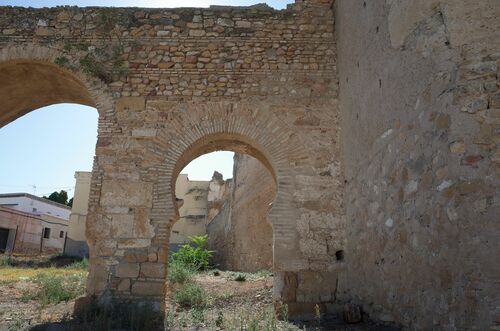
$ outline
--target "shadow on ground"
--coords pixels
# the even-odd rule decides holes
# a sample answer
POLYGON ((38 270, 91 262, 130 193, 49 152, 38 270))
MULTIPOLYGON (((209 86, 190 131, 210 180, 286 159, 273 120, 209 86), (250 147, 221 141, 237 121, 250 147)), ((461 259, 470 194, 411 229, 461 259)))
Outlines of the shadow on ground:
MULTIPOLYGON (((144 324, 139 324, 134 327, 118 327, 114 322, 102 320, 95 322, 101 318, 97 316, 95 321, 83 321, 80 319, 69 320, 64 322, 42 324, 31 327, 29 331, 66 331, 70 330, 79 331, 151 331, 161 330, 172 331, 179 331, 182 329, 165 329, 157 323, 155 324, 148 323, 144 324)), ((379 324, 369 321, 353 324, 347 324, 338 318, 330 317, 320 321, 298 322, 294 323, 298 330, 311 331, 401 331, 401 329, 391 325, 383 324, 379 324)), ((181 330, 198 331, 208 330, 213 331, 226 330, 222 328, 198 326, 187 326, 181 330)), ((243 328, 242 331, 261 331, 255 329, 243 328)), ((288 329, 277 328, 269 331, 283 331, 288 329)))
POLYGON ((53 255, 34 259, 33 257, 29 256, 13 256, 9 261, 9 265, 13 267, 26 268, 47 268, 54 267, 59 268, 68 266, 76 262, 82 261, 82 258, 76 257, 67 256, 59 255, 53 255))

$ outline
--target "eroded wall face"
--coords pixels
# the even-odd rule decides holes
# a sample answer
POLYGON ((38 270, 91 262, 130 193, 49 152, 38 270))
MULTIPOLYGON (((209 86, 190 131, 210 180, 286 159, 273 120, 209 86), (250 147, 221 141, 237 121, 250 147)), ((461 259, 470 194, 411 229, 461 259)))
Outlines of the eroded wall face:
MULTIPOLYGON (((299 1, 282 12, 263 6, 244 8, 177 9, 141 9, 77 8, 27 9, 4 7, 0 10, 0 81, 9 82, 9 72, 23 71, 29 77, 26 63, 11 63, 17 59, 37 62, 48 83, 36 86, 50 87, 53 82, 71 102, 75 91, 84 88, 99 112, 98 139, 92 179, 86 235, 90 252, 89 294, 127 299, 148 300, 163 304, 170 229, 176 216, 174 181, 185 162, 214 149, 228 149, 256 156, 275 172, 278 190, 269 218, 274 232, 275 298, 290 304, 290 315, 303 305, 305 313, 314 314, 314 304, 334 301, 336 294, 336 280, 343 267, 335 263, 335 251, 343 247, 342 177, 340 167, 335 43, 333 39, 333 13, 330 9, 330 0, 299 1), (52 74, 54 66, 64 69, 63 81, 74 80, 82 84, 55 84, 52 74)), ((15 112, 6 117, 9 121, 19 114, 15 112)), ((29 86, 20 81, 16 86, 29 86)))
POLYGON ((235 154, 233 175, 231 197, 225 200, 223 206, 216 217, 208 223, 207 231, 209 238, 209 248, 215 251, 213 261, 219 268, 230 270, 252 272, 263 270, 272 270, 273 263, 272 250, 272 228, 267 218, 271 204, 276 195, 276 185, 272 176, 266 168, 256 159, 247 155, 235 154))
POLYGON ((234 249, 232 263, 234 270, 248 271, 271 270, 273 265, 272 258, 272 227, 267 219, 271 204, 276 194, 276 186, 273 177, 269 172, 257 159, 244 155, 235 155, 234 164, 233 190, 231 218, 234 249))
POLYGON ((347 241, 345 261, 348 267, 346 298, 358 302, 374 318, 400 323, 412 330, 486 330, 499 328, 499 236, 499 124, 500 10, 497 1, 382 1, 338 0, 336 4, 336 32, 339 50, 340 107, 342 116, 343 148, 346 178, 347 241))

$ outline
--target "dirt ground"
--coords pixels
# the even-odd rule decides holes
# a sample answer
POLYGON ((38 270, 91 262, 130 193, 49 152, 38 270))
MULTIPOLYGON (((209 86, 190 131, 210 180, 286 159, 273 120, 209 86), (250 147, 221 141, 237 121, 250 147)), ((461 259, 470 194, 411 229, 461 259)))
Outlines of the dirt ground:
POLYGON ((213 271, 209 271, 198 274, 195 278, 195 282, 201 286, 206 294, 207 300, 207 304, 203 311, 203 319, 197 318, 196 312, 193 317, 192 309, 187 310, 175 304, 175 300, 172 296, 175 291, 175 285, 170 292, 169 302, 167 318, 169 313, 174 315, 175 323, 169 328, 173 330, 182 329, 183 324, 178 322, 187 319, 188 328, 190 326, 200 330, 210 330, 241 329, 241 325, 245 326, 255 320, 260 320, 269 319, 272 315, 273 310, 272 299, 272 275, 245 274, 245 281, 239 281, 234 280, 238 273, 230 272, 217 271, 215 276, 213 271), (224 327, 217 327, 217 320, 223 321, 224 327))
MULTIPOLYGON (((304 330, 341 331, 345 330, 360 331, 379 330, 388 331, 392 329, 367 323, 363 324, 347 325, 338 319, 320 323, 313 321, 306 325, 278 321, 274 318, 272 300, 272 274, 268 273, 244 274, 219 271, 206 271, 195 276, 194 282, 203 289, 205 302, 203 308, 181 307, 174 298, 177 284, 172 286, 168 299, 167 310, 164 326, 166 330, 180 331, 211 330, 215 331, 224 330, 253 331, 264 330, 288 330, 293 331, 304 330), (240 276, 240 281, 235 280, 240 276)), ((75 299, 52 304, 43 303, 27 294, 34 293, 42 286, 36 281, 40 274, 57 275, 64 277, 71 277, 75 274, 82 275, 85 270, 67 268, 66 265, 71 261, 61 262, 20 263, 17 258, 13 266, 0 266, 0 331, 31 330, 47 330, 51 331, 68 330, 117 330, 124 331, 129 329, 111 327, 109 321, 99 324, 81 324, 72 317, 75 299)), ((135 330, 151 330, 147 328, 136 327, 135 330)))

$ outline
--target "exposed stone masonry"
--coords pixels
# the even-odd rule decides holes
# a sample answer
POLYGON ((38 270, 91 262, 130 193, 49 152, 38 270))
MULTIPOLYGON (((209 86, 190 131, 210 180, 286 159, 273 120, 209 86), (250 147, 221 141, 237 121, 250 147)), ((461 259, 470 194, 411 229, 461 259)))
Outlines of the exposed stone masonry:
POLYGON ((332 301, 309 292, 312 270, 327 281, 336 278, 342 266, 335 264, 335 256, 326 247, 342 248, 343 242, 335 232, 343 231, 341 176, 336 105, 335 44, 333 37, 333 15, 329 1, 298 1, 285 10, 277 11, 263 5, 245 8, 213 7, 206 9, 123 9, 62 7, 47 9, 30 9, 2 7, 0 11, 0 81, 5 82, 0 89, 10 96, 7 111, 0 114, 2 125, 27 112, 47 104, 71 101, 96 106, 100 115, 87 228, 91 263, 87 293, 106 298, 148 300, 161 305, 164 293, 170 228, 178 217, 173 192, 174 180, 182 168, 194 158, 207 152, 224 149, 252 155, 261 161, 273 175, 278 192, 268 219, 273 224, 274 244, 275 299, 289 304, 290 313, 313 314, 313 305, 332 301), (308 223, 315 219, 326 225, 330 234, 318 234, 319 242, 314 242, 315 231, 308 223), (44 98, 26 100, 24 96, 38 93, 44 98), (290 276, 298 280, 293 283, 285 282, 290 276), (326 192, 325 187, 340 187, 326 192))
POLYGON ((498 330, 500 326, 499 295, 499 160, 498 137, 500 25, 500 8, 494 0, 474 1, 450 0, 338 0, 334 3, 326 0, 303 0, 280 12, 261 5, 247 8, 214 7, 207 9, 122 9, 61 7, 50 9, 0 8, 0 126, 38 107, 60 102, 75 102, 97 107, 100 116, 87 229, 91 259, 88 293, 107 299, 150 301, 159 305, 163 303, 170 228, 178 217, 173 189, 178 172, 200 154, 222 149, 254 156, 268 169, 277 183, 277 194, 268 217, 273 229, 274 296, 277 304, 286 303, 292 316, 313 315, 317 306, 323 312, 332 312, 339 302, 351 301, 372 317, 401 325, 410 330, 498 330))
POLYGON ((300 10, 298 3, 295 10, 277 11, 261 4, 250 8, 213 7, 206 9, 141 10, 96 8, 82 9, 73 7, 37 10, 18 8, 12 8, 3 11, 1 39, 5 41, 14 40, 23 42, 35 40, 41 44, 61 43, 62 51, 55 61, 67 68, 80 67, 84 71, 96 74, 108 82, 114 97, 127 96, 169 96, 168 100, 205 100, 216 97, 233 98, 272 95, 304 95, 297 90, 301 84, 301 78, 296 75, 302 72, 309 77, 316 76, 318 87, 323 93, 328 91, 322 86, 331 82, 331 76, 322 74, 334 70, 332 42, 333 26, 314 22, 316 12, 310 9, 300 10), (261 80, 272 82, 274 87, 269 89, 261 80), (272 73, 277 71, 281 74, 277 77, 272 73))
POLYGON ((498 262, 500 229, 498 223, 500 213, 499 148, 499 109, 497 100, 499 95, 500 7, 492 1, 467 2, 456 1, 338 1, 336 11, 339 18, 336 25, 339 44, 339 74, 345 172, 347 186, 345 199, 348 223, 346 254, 348 264, 346 297, 363 305, 363 309, 376 319, 398 322, 410 330, 495 330, 500 328, 499 289, 500 266, 498 262))

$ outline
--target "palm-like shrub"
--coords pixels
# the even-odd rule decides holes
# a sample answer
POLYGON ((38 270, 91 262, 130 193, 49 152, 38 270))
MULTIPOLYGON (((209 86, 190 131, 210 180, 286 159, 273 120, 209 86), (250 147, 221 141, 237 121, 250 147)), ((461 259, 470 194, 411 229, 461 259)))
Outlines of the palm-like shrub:
POLYGON ((188 267, 192 268, 195 270, 206 270, 210 265, 210 261, 213 255, 213 251, 208 250, 208 235, 204 235, 200 236, 195 236, 189 237, 190 241, 189 244, 184 245, 180 247, 178 251, 172 254, 173 262, 178 262, 183 264, 188 267))

